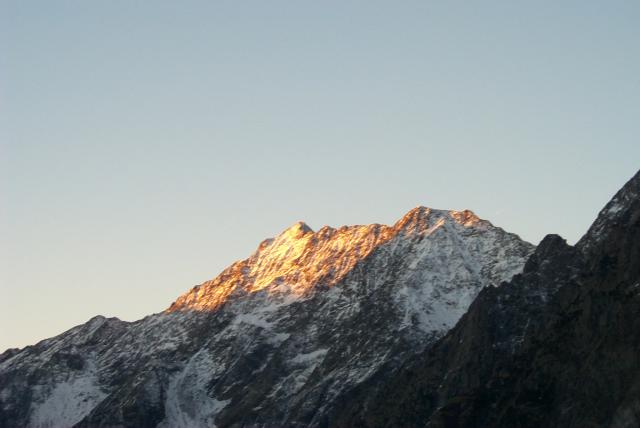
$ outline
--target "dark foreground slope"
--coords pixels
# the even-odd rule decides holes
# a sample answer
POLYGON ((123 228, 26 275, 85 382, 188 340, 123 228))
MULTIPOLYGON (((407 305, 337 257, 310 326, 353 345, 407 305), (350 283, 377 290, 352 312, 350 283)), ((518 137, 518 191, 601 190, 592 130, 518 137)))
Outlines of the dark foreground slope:
POLYGON ((458 324, 442 340, 408 363, 392 381, 361 385, 334 414, 333 426, 527 427, 640 427, 640 172, 624 186, 601 212, 591 228, 575 247, 568 246, 559 236, 548 235, 527 263, 522 274, 500 287, 484 289, 458 324))

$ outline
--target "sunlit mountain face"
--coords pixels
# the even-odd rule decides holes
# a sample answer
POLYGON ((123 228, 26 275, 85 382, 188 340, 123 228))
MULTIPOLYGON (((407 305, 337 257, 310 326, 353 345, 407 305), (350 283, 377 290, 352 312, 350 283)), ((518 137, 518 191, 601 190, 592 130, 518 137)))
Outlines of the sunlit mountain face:
MULTIPOLYGON (((441 234, 451 231, 460 236, 473 236, 464 229, 481 233, 491 227, 490 223, 481 220, 471 211, 446 211, 417 207, 409 212, 393 226, 376 224, 361 226, 344 226, 337 229, 326 226, 315 232, 303 222, 296 223, 275 238, 263 241, 255 253, 248 259, 235 263, 214 279, 195 287, 172 304, 168 311, 189 310, 213 310, 232 297, 244 296, 261 291, 277 296, 287 295, 289 299, 296 299, 308 294, 318 287, 330 288, 344 278, 356 265, 377 252, 388 254, 390 249, 402 241, 427 238, 436 233, 441 234)), ((498 272, 491 272, 487 279, 499 282, 510 277, 509 266, 505 266, 498 272)), ((465 269, 473 269, 472 259, 465 269)), ((461 252, 465 251, 464 244, 456 249, 461 252)), ((456 243, 451 243, 454 252, 456 243)), ((512 266, 516 271, 519 266, 512 266)), ((430 250, 428 245, 424 250, 430 250)))
POLYGON ((235 263, 213 279, 190 289, 162 312, 131 323, 99 316, 58 336, 20 350, 9 350, 0 355, 0 427, 262 427, 285 426, 345 427, 414 426, 442 427, 639 426, 640 332, 640 172, 607 204, 585 236, 573 247, 556 235, 549 235, 536 247, 467 211, 443 211, 418 206, 392 226, 380 225, 324 227, 316 232, 301 222, 262 242, 249 258, 235 263))
POLYGON ((324 227, 315 232, 300 221, 272 239, 264 240, 249 258, 235 263, 216 277, 184 293, 165 311, 132 323, 98 317, 61 335, 22 350, 6 351, 0 364, 0 420, 7 426, 236 426, 324 425, 355 388, 391 377, 404 362, 421 352, 452 328, 482 288, 496 287, 521 271, 534 246, 467 211, 448 211, 416 207, 392 226, 378 225, 324 227))

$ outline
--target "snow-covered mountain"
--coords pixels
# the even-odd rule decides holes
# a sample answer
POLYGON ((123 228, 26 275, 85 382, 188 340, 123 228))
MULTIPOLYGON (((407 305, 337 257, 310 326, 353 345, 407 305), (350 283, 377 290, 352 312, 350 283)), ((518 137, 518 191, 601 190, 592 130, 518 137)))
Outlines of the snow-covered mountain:
POLYGON ((176 300, 167 310, 132 323, 99 316, 58 336, 20 350, 10 350, 0 355, 0 427, 69 427, 121 426, 142 427, 258 426, 320 426, 332 423, 328 416, 349 391, 375 377, 386 376, 452 328, 484 286, 497 286, 519 272, 535 247, 467 211, 446 211, 417 207, 392 226, 383 225, 324 227, 316 232, 298 222, 273 239, 264 240, 248 259, 234 263, 214 279, 194 287, 176 300))
POLYGON ((636 428, 640 426, 640 258, 640 172, 630 179, 601 211, 592 226, 575 246, 569 246, 559 235, 549 235, 542 240, 521 273, 499 287, 483 289, 460 321, 442 338, 407 363, 390 378, 353 391, 345 401, 347 406, 335 409, 331 425, 335 427, 477 427, 490 428, 589 427, 636 428))

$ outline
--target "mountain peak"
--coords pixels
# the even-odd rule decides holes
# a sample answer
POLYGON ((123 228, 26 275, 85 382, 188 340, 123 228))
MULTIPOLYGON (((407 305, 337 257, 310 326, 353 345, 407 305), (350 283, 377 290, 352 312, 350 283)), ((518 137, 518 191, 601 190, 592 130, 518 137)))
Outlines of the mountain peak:
POLYGON ((473 211, 466 209, 462 211, 449 211, 449 214, 459 223, 465 226, 471 226, 476 224, 482 221, 473 211))
MULTIPOLYGON (((331 287, 340 281, 379 249, 389 244, 385 251, 399 251, 398 248, 416 246, 412 251, 423 252, 428 259, 430 251, 436 251, 426 241, 424 250, 419 244, 426 237, 441 229, 445 231, 433 236, 431 244, 456 247, 465 240, 468 233, 466 229, 475 227, 482 221, 482 235, 486 235, 487 242, 496 240, 495 228, 487 227, 488 222, 481 220, 471 211, 436 210, 422 205, 412 209, 392 226, 378 224, 346 226, 335 228, 326 226, 315 232, 304 222, 298 221, 280 233, 277 237, 264 240, 250 257, 234 264, 217 277, 200 285, 183 295, 170 307, 168 311, 185 310, 213 310, 225 303, 232 296, 236 298, 261 291, 269 295, 279 296, 285 294, 295 300, 319 288, 331 287)), ((520 253, 526 254, 530 245, 514 239, 512 243, 521 249, 520 253)), ((491 281, 503 279, 492 276, 491 281)))
POLYGON ((469 210, 458 211, 454 210, 445 210, 435 209, 423 206, 417 206, 405 214, 393 227, 398 230, 406 229, 419 230, 424 230, 432 227, 439 222, 441 223, 445 221, 450 220, 467 227, 473 226, 482 221, 473 211, 469 210))
POLYGON ((640 212, 640 171, 638 171, 614 196, 604 207, 599 213, 596 219, 587 232, 578 242, 576 246, 586 253, 590 253, 602 242, 606 241, 606 236, 616 229, 628 226, 636 220, 640 212))
POLYGON ((303 236, 308 233, 314 233, 313 229, 306 224, 306 223, 302 221, 298 221, 283 231, 280 235, 285 235, 294 238, 298 238, 303 236))
POLYGON ((427 227, 432 213, 436 212, 440 212, 440 210, 434 210, 428 207, 422 206, 417 206, 406 213, 400 220, 395 223, 394 228, 400 230, 410 228, 414 229, 419 228, 427 227))
POLYGON ((428 216, 431 211, 433 211, 433 209, 429 207, 428 207, 420 205, 411 209, 406 213, 404 217, 410 216, 411 217, 415 217, 428 216))
POLYGON ((98 316, 82 326, 21 353, 0 354, 0 420, 6 420, 6 396, 21 413, 9 420, 11 426, 73 426, 140 425, 141 420, 151 426, 319 426, 333 406, 381 370, 403 364, 454 326, 483 287, 498 285, 520 271, 534 246, 499 228, 482 223, 480 227, 464 225, 477 219, 472 213, 416 207, 398 222, 402 227, 376 224, 321 228, 315 233, 304 222, 297 222, 275 237, 266 240, 247 258, 232 264, 215 278, 192 288, 180 297, 164 312, 130 324, 98 316), (32 385, 21 380, 38 378, 32 385), (59 411, 62 405, 74 413, 59 411), (317 415, 309 419, 309 408, 317 415))

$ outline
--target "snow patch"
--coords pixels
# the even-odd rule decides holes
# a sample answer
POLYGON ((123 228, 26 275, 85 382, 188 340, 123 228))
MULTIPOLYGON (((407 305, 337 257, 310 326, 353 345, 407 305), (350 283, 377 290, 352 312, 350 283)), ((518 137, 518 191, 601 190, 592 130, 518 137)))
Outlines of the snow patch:
POLYGON ((43 402, 35 407, 32 411, 29 426, 35 428, 60 428, 71 427, 82 420, 91 410, 107 396, 97 385, 97 377, 94 363, 90 362, 87 370, 83 373, 64 382, 58 383, 43 402))
POLYGON ((324 359, 324 357, 328 351, 328 349, 318 349, 318 350, 308 353, 299 354, 292 358, 290 361, 295 364, 307 364, 311 362, 316 362, 320 359, 324 359))
POLYGON ((183 370, 172 379, 167 390, 165 405, 165 419, 159 424, 157 428, 199 428, 216 427, 214 421, 217 414, 232 401, 230 400, 218 400, 207 393, 206 386, 211 376, 216 376, 220 368, 205 351, 201 350, 192 357, 183 370))

